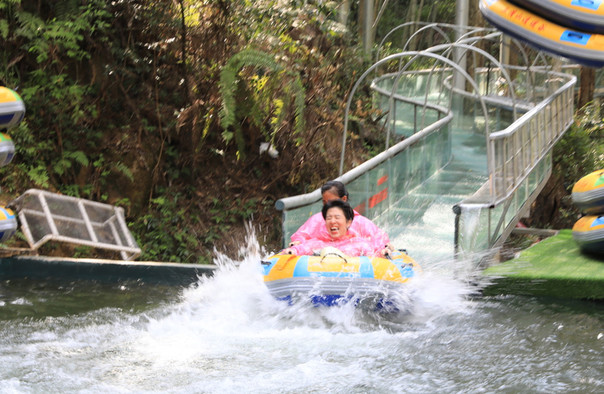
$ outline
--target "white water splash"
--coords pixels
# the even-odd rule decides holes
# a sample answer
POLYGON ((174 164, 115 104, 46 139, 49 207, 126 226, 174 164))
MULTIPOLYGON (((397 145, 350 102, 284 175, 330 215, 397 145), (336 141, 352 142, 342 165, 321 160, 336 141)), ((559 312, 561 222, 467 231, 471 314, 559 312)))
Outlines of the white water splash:
POLYGON ((250 327, 257 329, 279 329, 297 326, 320 328, 344 332, 355 332, 380 329, 380 320, 385 319, 403 319, 400 323, 424 321, 446 314, 464 312, 471 309, 471 302, 467 302, 467 296, 476 290, 467 283, 465 276, 460 279, 451 275, 451 263, 430 264, 430 269, 426 269, 409 283, 408 289, 399 295, 403 313, 380 316, 380 313, 367 313, 347 304, 335 307, 315 307, 307 302, 297 302, 292 305, 272 298, 263 282, 262 271, 259 262, 270 254, 262 251, 252 231, 248 237, 240 252, 243 260, 233 260, 218 252, 215 262, 218 268, 212 278, 202 278, 199 284, 183 292, 182 301, 178 308, 178 313, 194 315, 203 320, 214 320, 213 328, 219 331, 234 327, 244 330, 250 327))

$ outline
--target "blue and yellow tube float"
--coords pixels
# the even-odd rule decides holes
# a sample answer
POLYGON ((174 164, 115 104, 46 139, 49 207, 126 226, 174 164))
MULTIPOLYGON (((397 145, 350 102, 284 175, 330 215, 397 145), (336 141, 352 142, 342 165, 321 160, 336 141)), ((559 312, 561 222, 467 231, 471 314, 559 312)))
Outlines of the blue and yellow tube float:
POLYGON ((11 238, 16 231, 17 227, 17 221, 14 212, 10 209, 4 207, 0 207, 0 242, 4 242, 11 238))
POLYGON ((15 146, 10 136, 4 133, 0 133, 0 167, 4 166, 10 163, 14 157, 15 151, 15 146))
POLYGON ((561 25, 571 27, 583 31, 598 33, 604 33, 604 0, 511 0, 521 6, 539 15, 543 15, 545 18, 561 25))
POLYGON ((273 296, 279 300, 308 299, 312 304, 331 306, 352 300, 356 303, 360 301, 364 305, 383 306, 392 301, 391 297, 422 270, 419 266, 410 256, 398 250, 389 258, 360 256, 352 257, 336 253, 327 253, 320 256, 303 256, 283 254, 277 254, 262 262, 264 273, 264 282, 273 296))
POLYGON ((588 32, 557 24, 535 13, 504 0, 480 0, 479 7, 484 17, 492 24, 505 33, 528 43, 538 48, 573 60, 585 65, 596 67, 604 66, 604 35, 588 32))
POLYGON ((572 229, 572 236, 582 250, 591 253, 604 254, 604 215, 589 215, 583 217, 576 222, 572 229))
POLYGON ((23 101, 19 95, 11 89, 1 86, 0 87, 0 129, 7 129, 16 125, 22 121, 25 113, 25 106, 23 101))
POLYGON ((574 204, 585 213, 591 215, 604 213, 604 169, 595 171, 581 178, 573 187, 571 196, 574 204))

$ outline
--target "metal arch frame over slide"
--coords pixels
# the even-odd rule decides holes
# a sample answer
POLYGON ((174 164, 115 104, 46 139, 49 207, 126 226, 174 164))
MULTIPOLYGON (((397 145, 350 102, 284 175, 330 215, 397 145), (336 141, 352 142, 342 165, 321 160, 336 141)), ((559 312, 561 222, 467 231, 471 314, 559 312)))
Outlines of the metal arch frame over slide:
MULTIPOLYGON (((454 69, 470 83, 477 93, 479 90, 477 84, 469 74, 457 64, 450 59, 434 53, 426 51, 410 51, 388 56, 380 60, 373 65, 361 75, 351 90, 346 104, 344 116, 344 128, 342 140, 342 151, 340 161, 340 169, 339 167, 340 176, 342 176, 344 168, 344 164, 345 150, 348 131, 348 123, 350 108, 354 95, 359 86, 372 71, 381 65, 390 61, 406 57, 411 57, 411 60, 406 64, 408 65, 419 58, 424 57, 430 58, 438 60, 454 69)), ((390 100, 392 101, 396 92, 397 82, 407 67, 404 67, 398 74, 392 89, 390 96, 390 100)), ((479 95, 478 95, 484 115, 488 118, 488 114, 485 103, 479 95)), ((422 104, 426 107, 427 100, 422 104)))

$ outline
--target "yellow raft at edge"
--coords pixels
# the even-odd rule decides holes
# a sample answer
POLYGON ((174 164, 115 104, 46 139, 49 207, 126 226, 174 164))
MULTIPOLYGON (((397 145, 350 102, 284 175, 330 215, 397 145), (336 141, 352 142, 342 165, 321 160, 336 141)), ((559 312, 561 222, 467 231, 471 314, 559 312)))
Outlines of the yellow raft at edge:
POLYGON ((589 215, 581 218, 575 223, 572 229, 572 236, 582 250, 586 252, 598 254, 604 254, 604 215, 589 215))
POLYGON ((586 213, 592 215, 604 213, 604 169, 595 171, 583 177, 574 184, 572 191, 572 199, 574 204, 580 209, 586 213))

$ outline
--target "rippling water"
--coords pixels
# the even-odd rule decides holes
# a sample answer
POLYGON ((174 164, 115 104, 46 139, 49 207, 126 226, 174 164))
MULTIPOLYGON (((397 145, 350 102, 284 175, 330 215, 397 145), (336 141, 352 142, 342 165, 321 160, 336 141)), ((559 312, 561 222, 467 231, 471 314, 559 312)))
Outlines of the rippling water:
POLYGON ((87 282, 9 281, 0 283, 0 393, 76 392, 117 393, 141 392, 254 393, 337 393, 564 392, 604 392, 604 305, 599 303, 510 296, 488 297, 478 296, 475 282, 457 274, 451 275, 451 264, 433 262, 424 267, 424 274, 409 287, 398 314, 379 314, 344 306, 332 308, 316 308, 303 303, 288 305, 272 298, 263 283, 258 261, 261 255, 248 251, 242 261, 234 262, 220 255, 217 260, 220 268, 213 278, 204 278, 191 288, 181 289, 130 283, 113 286, 87 282))

